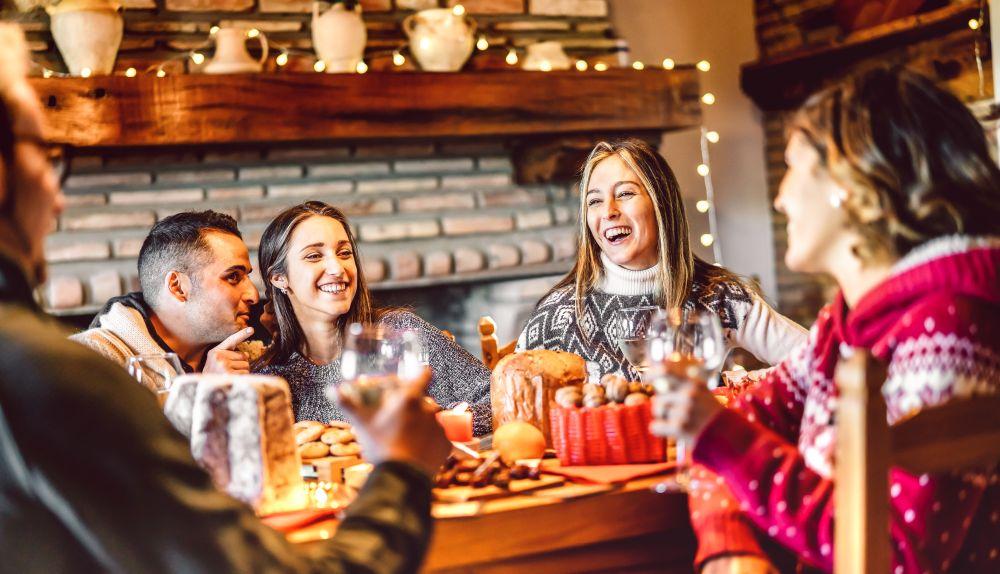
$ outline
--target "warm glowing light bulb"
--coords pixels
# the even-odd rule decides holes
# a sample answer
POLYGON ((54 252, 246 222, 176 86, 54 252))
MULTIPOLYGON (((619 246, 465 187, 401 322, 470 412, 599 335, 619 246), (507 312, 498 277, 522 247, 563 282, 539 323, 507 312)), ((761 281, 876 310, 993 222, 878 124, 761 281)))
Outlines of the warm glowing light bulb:
POLYGON ((489 47, 489 43, 485 36, 481 35, 478 39, 476 45, 477 49, 481 51, 486 51, 489 47))
POLYGON ((92 70, 89 68, 85 68, 80 69, 80 76, 84 78, 89 78, 92 74, 92 70))
POLYGON ((709 167, 705 164, 699 164, 697 167, 697 173, 703 177, 707 176, 710 172, 709 167))
POLYGON ((161 69, 158 69, 156 73, 156 77, 161 78, 165 77, 167 75, 166 74, 165 70, 161 69))
POLYGON ((321 72, 325 71, 326 67, 325 61, 321 60, 317 60, 314 64, 313 69, 317 72, 321 72))
POLYGON ((259 30, 255 28, 251 28, 247 33, 247 37, 250 38, 255 38, 259 36, 260 34, 259 30))
POLYGON ((582 72, 587 70, 588 68, 588 63, 584 60, 580 59, 582 60, 577 60, 575 66, 577 70, 582 72))
POLYGON ((126 77, 127 77, 131 78, 136 76, 137 74, 137 70, 133 67, 129 67, 125 72, 126 77))
POLYGON ((711 65, 709 61, 705 60, 700 60, 696 65, 697 69, 703 72, 707 72, 711 69, 711 65))
POLYGON ((709 105, 713 105, 716 101, 716 97, 711 92, 707 92, 702 96, 701 100, 704 104, 709 105))
POLYGON ((405 58, 398 50, 393 52, 392 61, 395 66, 401 66, 405 64, 405 58))
POLYGON ((456 16, 462 16, 464 15, 466 11, 463 5, 459 4, 456 4, 452 9, 453 14, 456 16))
POLYGON ((358 62, 356 66, 356 72, 359 74, 363 74, 367 72, 368 70, 368 66, 363 60, 358 62))
POLYGON ((700 239, 701 244, 706 247, 710 246, 714 243, 714 239, 713 235, 709 234, 702 234, 700 239))
POLYGON ((506 55, 505 60, 508 65, 516 65, 518 62, 518 57, 516 52, 512 47, 506 55))
POLYGON ((205 56, 199 52, 194 52, 191 54, 191 58, 194 64, 201 65, 205 60, 205 56))
POLYGON ((276 58, 276 64, 279 66, 284 66, 288 64, 289 58, 288 54, 283 52, 279 54, 276 58))
POLYGON ((674 69, 675 65, 675 61, 671 58, 667 58, 663 60, 662 65, 664 69, 670 70, 674 69))
POLYGON ((552 70, 552 66, 551 62, 547 60, 544 60, 539 63, 539 67, 540 71, 544 72, 548 72, 552 70))
POLYGON ((696 204, 697 211, 701 213, 705 213, 709 211, 711 205, 709 201, 705 200, 699 200, 696 204))
POLYGON ((210 35, 215 35, 219 30, 219 26, 212 26, 210 29, 210 35))
POLYGON ((979 20, 975 19, 970 19, 968 23, 968 27, 973 30, 978 30, 980 26, 979 20))
POLYGON ((643 70, 645 66, 643 62, 637 60, 637 61, 633 62, 632 67, 636 70, 643 70))
POLYGON ((600 72, 606 71, 608 69, 608 65, 603 62, 599 62, 594 65, 594 70, 600 72))
POLYGON ((711 143, 718 143, 720 139, 719 133, 716 131, 708 131, 706 134, 706 139, 711 143))

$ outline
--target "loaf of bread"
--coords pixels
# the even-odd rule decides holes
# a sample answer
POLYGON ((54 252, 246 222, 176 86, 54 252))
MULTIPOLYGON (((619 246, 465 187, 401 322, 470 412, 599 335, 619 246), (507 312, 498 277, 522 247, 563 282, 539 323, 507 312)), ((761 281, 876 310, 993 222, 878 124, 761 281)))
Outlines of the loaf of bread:
POLYGON ((498 362, 492 373, 491 384, 491 397, 494 429, 509 421, 523 420, 541 429, 547 443, 551 446, 549 407, 557 390, 563 386, 583 384, 587 376, 584 358, 572 353, 550 350, 532 350, 506 356, 498 362))
POLYGON ((253 375, 199 375, 183 375, 176 380, 167 404, 169 418, 190 436, 193 457, 210 474, 217 488, 250 505, 261 515, 302 508, 306 502, 300 470, 301 461, 297 453, 290 393, 286 382, 282 378, 253 375))

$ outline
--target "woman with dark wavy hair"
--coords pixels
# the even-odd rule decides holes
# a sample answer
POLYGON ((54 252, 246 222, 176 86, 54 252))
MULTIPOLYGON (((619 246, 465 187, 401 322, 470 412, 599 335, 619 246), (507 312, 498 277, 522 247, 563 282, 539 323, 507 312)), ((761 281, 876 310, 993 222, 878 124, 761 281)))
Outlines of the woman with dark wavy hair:
POLYGON ((347 219, 339 209, 319 201, 310 201, 284 210, 269 224, 262 237, 259 249, 259 268, 265 283, 266 296, 272 302, 277 328, 271 345, 253 370, 284 377, 290 385, 296 420, 343 420, 343 415, 338 406, 327 398, 326 388, 341 383, 340 354, 346 328, 352 323, 384 326, 397 330, 416 330, 428 354, 434 376, 427 392, 438 404, 448 407, 463 401, 471 404, 476 436, 491 432, 491 410, 489 400, 489 372, 482 363, 436 329, 411 312, 399 309, 382 309, 375 307, 366 283, 355 239, 347 219))
MULTIPOLYGON (((990 155, 982 127, 962 103, 924 77, 900 69, 878 68, 854 76, 810 98, 793 119, 785 155, 788 167, 774 206, 788 218, 787 264, 792 270, 833 275, 841 289, 832 303, 820 312, 807 344, 725 409, 698 383, 655 399, 653 432, 694 441, 693 460, 705 469, 692 478, 691 517, 699 538, 698 562, 705 572, 767 572, 784 558, 827 572, 833 568, 835 429, 837 392, 833 377, 839 358, 862 348, 889 365, 882 391, 891 425, 922 409, 958 398, 1000 393, 1000 171, 990 155)), ((994 469, 984 473, 912 476, 895 467, 890 474, 892 553, 895 573, 1000 572, 1000 478, 994 469)))

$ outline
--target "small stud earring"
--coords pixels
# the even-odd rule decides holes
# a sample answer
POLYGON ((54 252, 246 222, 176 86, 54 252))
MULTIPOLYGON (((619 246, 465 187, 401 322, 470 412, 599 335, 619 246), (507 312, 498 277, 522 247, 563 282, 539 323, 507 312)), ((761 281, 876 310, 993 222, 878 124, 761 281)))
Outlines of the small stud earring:
POLYGON ((837 209, 841 208, 843 204, 847 198, 847 193, 843 190, 839 190, 837 193, 830 195, 829 200, 831 206, 837 209))

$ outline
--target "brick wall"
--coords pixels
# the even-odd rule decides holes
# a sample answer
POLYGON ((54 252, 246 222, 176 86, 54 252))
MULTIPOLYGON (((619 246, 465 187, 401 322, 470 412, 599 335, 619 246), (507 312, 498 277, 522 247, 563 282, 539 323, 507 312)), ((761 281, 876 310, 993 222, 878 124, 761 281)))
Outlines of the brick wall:
POLYGON ((249 246, 254 250, 267 223, 285 207, 312 198, 334 203, 347 213, 360 240, 369 280, 380 288, 401 287, 472 277, 502 276, 517 266, 562 269, 574 253, 573 226, 576 204, 573 187, 565 184, 514 185, 511 162, 502 142, 451 142, 296 148, 258 148, 224 152, 210 149, 80 156, 74 160, 73 173, 65 187, 68 207, 48 241, 47 250, 53 280, 45 287, 45 305, 54 311, 80 313, 99 307, 107 298, 136 287, 135 257, 149 227, 159 219, 181 210, 210 208, 230 214, 238 220, 249 246))
MULTIPOLYGON (((853 70, 877 61, 902 63, 937 80, 969 104, 992 98, 992 79, 988 41, 980 45, 984 55, 983 90, 981 94, 974 49, 975 32, 965 29, 947 35, 881 53, 856 65, 830 70, 828 83, 834 82, 853 70)), ((843 36, 833 20, 833 0, 755 0, 756 29, 761 59, 790 55, 798 49, 822 46, 843 36)), ((804 325, 812 324, 819 308, 833 297, 836 287, 831 278, 806 275, 790 271, 784 263, 784 256, 787 246, 786 221, 784 216, 772 210, 772 220, 776 259, 775 264, 779 296, 778 304, 781 311, 804 325)), ((765 139, 764 159, 766 163, 769 197, 773 202, 785 170, 783 153, 786 142, 786 122, 792 110, 764 113, 765 139)))
MULTIPOLYGON (((314 61, 310 27, 312 2, 303 0, 124 0, 125 31, 116 66, 116 73, 133 67, 142 72, 169 59, 168 72, 197 71, 198 66, 183 54, 204 45, 212 25, 229 24, 256 28, 266 34, 273 47, 292 48, 288 69, 311 71, 314 61)), ((593 62, 603 60, 610 63, 616 60, 615 52, 622 48, 614 37, 608 19, 608 2, 604 0, 463 0, 463 4, 492 46, 485 52, 477 52, 467 66, 472 69, 505 67, 504 58, 510 46, 520 47, 542 40, 560 40, 569 55, 593 62)), ((406 43, 400 22, 415 10, 453 6, 459 0, 360 0, 368 34, 366 61, 372 70, 392 68, 392 51, 406 43)), ((39 11, 18 17, 27 33, 35 61, 57 71, 65 70, 49 33, 47 16, 39 11)), ((267 65, 269 70, 276 67, 273 55, 267 65)), ((413 69, 412 57, 402 69, 413 69)))

